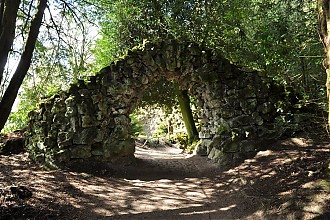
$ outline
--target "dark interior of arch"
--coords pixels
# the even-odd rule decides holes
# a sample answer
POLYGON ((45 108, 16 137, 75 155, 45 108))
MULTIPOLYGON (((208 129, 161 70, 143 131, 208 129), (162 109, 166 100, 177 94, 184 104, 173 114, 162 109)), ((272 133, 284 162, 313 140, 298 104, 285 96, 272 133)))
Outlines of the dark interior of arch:
POLYGON ((211 50, 192 43, 179 43, 175 41, 146 43, 143 48, 136 48, 129 51, 125 57, 113 63, 85 81, 79 81, 71 86, 67 91, 63 91, 50 98, 44 100, 37 109, 29 114, 30 119, 26 144, 31 158, 36 161, 52 166, 56 166, 78 160, 93 160, 110 161, 125 157, 134 157, 135 146, 134 141, 130 135, 130 122, 129 115, 135 109, 145 90, 163 77, 169 80, 175 80, 183 90, 188 90, 191 96, 195 97, 198 105, 202 111, 202 123, 199 135, 201 142, 196 151, 199 155, 204 155, 220 164, 225 164, 240 161, 256 153, 268 141, 278 138, 281 132, 275 121, 278 116, 276 105, 283 97, 283 91, 270 79, 255 71, 250 72, 242 70, 211 50))

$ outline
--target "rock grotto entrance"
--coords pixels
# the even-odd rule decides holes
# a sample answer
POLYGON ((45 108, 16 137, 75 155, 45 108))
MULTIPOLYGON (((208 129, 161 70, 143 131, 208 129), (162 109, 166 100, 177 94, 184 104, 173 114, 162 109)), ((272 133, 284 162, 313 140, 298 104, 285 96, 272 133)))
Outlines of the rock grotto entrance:
POLYGON ((222 57, 214 54, 210 49, 204 48, 192 43, 179 43, 175 41, 162 42, 145 44, 143 48, 137 48, 130 50, 126 56, 106 67, 87 81, 80 81, 70 87, 68 91, 64 91, 46 100, 34 111, 30 113, 30 118, 27 141, 27 145, 31 158, 51 166, 56 166, 77 159, 111 160, 122 157, 133 157, 135 148, 134 141, 129 134, 130 126, 129 115, 134 109, 142 97, 144 90, 162 77, 176 81, 182 90, 188 90, 190 94, 196 98, 198 106, 202 109, 202 123, 199 135, 201 142, 197 150, 197 154, 204 155, 218 163, 222 164, 241 160, 257 151, 265 141, 276 138, 280 133, 274 122, 277 115, 276 106, 282 95, 281 89, 275 85, 273 81, 257 72, 245 72, 222 57))

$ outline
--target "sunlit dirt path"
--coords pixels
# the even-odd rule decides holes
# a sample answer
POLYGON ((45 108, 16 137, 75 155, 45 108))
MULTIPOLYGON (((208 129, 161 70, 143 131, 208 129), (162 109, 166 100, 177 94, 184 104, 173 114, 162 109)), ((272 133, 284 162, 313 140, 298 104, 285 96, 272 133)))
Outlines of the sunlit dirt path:
POLYGON ((0 188, 5 189, 13 185, 23 185, 31 189, 34 197, 23 202, 26 208, 17 208, 15 212, 10 212, 10 204, 19 207, 18 203, 2 200, 2 215, 8 219, 75 219, 315 219, 327 219, 330 215, 330 190, 324 184, 325 178, 321 172, 325 165, 324 161, 330 158, 330 152, 328 143, 317 144, 303 137, 298 137, 280 141, 260 152, 253 158, 248 160, 236 167, 220 168, 204 157, 193 156, 182 153, 180 149, 169 146, 152 147, 138 143, 136 154, 136 160, 115 167, 105 163, 82 163, 78 169, 72 169, 52 171, 46 171, 29 161, 26 154, 11 156, 0 156, 0 188), (13 218, 9 217, 8 212, 13 218))

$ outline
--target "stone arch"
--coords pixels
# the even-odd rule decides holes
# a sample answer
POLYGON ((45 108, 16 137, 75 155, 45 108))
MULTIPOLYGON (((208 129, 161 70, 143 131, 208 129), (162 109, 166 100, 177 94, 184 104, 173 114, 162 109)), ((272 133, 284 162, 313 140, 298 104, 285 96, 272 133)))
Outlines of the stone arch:
POLYGON ((130 157, 134 156, 134 142, 129 133, 130 125, 129 114, 133 111, 146 88, 162 77, 172 80, 176 80, 181 88, 186 90, 197 99, 198 106, 202 109, 202 124, 200 134, 201 143, 198 147, 197 154, 206 155, 211 159, 221 164, 241 160, 260 149, 263 142, 276 137, 280 133, 274 122, 277 115, 276 110, 277 101, 280 100, 281 90, 269 78, 262 76, 257 71, 250 72, 242 70, 211 50, 192 43, 179 43, 175 41, 164 41, 166 42, 147 43, 141 48, 135 48, 129 51, 125 57, 104 68, 94 76, 90 77, 88 81, 79 81, 68 89, 42 102, 38 109, 30 113, 30 118, 27 141, 27 147, 32 159, 54 166, 77 159, 112 160, 122 156, 130 157))

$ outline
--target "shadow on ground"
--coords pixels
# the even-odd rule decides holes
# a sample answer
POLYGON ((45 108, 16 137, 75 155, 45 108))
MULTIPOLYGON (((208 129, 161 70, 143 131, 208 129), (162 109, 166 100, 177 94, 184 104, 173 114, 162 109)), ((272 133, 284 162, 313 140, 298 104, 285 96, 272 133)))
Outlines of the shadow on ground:
MULTIPOLYGON (((303 137, 297 137, 276 142, 265 150, 260 152, 254 157, 235 167, 220 168, 204 157, 182 155, 177 149, 166 147, 158 148, 140 148, 137 152, 137 159, 114 166, 104 163, 81 163, 74 169, 51 171, 46 171, 29 161, 26 154, 0 157, 0 188, 5 189, 13 185, 25 185, 33 191, 33 198, 24 201, 9 202, 5 195, 1 197, 1 214, 5 213, 13 207, 29 207, 29 215, 34 212, 38 219, 330 219, 330 188, 326 181, 330 181, 324 174, 330 157, 329 143, 316 143, 303 137)), ((5 216, 9 219, 28 219, 22 210, 12 218, 5 216)))

